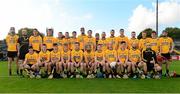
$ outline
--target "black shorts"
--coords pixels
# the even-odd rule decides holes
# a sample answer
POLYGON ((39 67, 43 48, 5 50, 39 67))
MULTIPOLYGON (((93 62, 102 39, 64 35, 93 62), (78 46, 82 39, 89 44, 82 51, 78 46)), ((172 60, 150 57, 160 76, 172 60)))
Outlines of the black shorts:
POLYGON ((32 67, 33 64, 26 64, 30 67, 32 67))
POLYGON ((152 63, 148 63, 150 62, 146 63, 147 65, 147 70, 148 72, 154 70, 154 64, 152 63))
POLYGON ((46 49, 51 52, 53 49, 46 49))
POLYGON ((21 51, 19 55, 19 59, 22 60, 26 59, 25 58, 25 55, 29 52, 23 52, 21 51))
POLYGON ((13 58, 17 57, 17 51, 8 51, 7 54, 8 57, 13 58))
POLYGON ((161 55, 167 59, 170 60, 171 58, 171 57, 170 53, 164 53, 166 54, 162 53, 161 55))

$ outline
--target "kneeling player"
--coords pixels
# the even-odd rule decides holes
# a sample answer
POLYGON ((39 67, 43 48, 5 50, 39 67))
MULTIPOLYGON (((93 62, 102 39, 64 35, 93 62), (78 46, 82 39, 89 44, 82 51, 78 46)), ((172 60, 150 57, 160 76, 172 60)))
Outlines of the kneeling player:
POLYGON ((113 49, 113 44, 111 41, 108 45, 108 48, 105 52, 105 58, 106 62, 105 67, 106 65, 106 72, 107 72, 106 76, 109 76, 107 77, 111 78, 113 78, 111 77, 116 75, 116 71, 117 63, 116 65, 117 59, 117 54, 116 50, 113 49))
POLYGON ((75 76, 74 75, 78 76, 80 75, 78 74, 83 72, 82 68, 83 70, 83 63, 84 65, 83 60, 83 52, 84 51, 80 50, 80 44, 81 43, 77 42, 73 45, 75 45, 75 49, 73 51, 72 49, 71 56, 71 62, 72 60, 71 67, 71 75, 72 73, 71 78, 75 76), (81 69, 79 72, 79 67, 81 69), (76 73, 73 72, 77 71, 76 72, 76 73))
POLYGON ((102 44, 98 44, 97 47, 97 51, 95 53, 95 63, 99 64, 98 65, 98 68, 100 68, 100 73, 101 71, 104 75, 105 73, 105 61, 104 52, 102 50, 102 44))
POLYGON ((62 67, 62 63, 60 61, 61 54, 58 50, 58 46, 55 42, 53 45, 53 52, 52 50, 50 54, 51 60, 51 68, 53 68, 49 70, 51 70, 51 76, 50 74, 49 78, 53 78, 54 69, 56 69, 56 73, 59 74, 63 72, 62 67))
POLYGON ((146 76, 149 78, 151 78, 153 75, 150 73, 153 72, 155 78, 155 75, 157 77, 158 75, 160 79, 161 75, 161 68, 157 63, 156 55, 155 50, 154 52, 151 48, 151 44, 149 43, 146 44, 146 49, 147 50, 143 51, 143 61, 146 62, 148 75, 146 76))
POLYGON ((91 45, 86 45, 84 55, 85 63, 83 64, 86 64, 86 68, 84 65, 85 70, 83 71, 87 71, 88 74, 88 77, 87 78, 91 77, 94 78, 95 76, 95 74, 97 70, 95 69, 97 69, 97 65, 94 61, 94 53, 92 49, 91 45), (87 70, 86 69, 87 67, 87 70))
POLYGON ((38 63, 38 54, 34 52, 32 47, 29 47, 29 51, 25 56, 25 60, 23 64, 23 68, 27 73, 28 76, 29 74, 30 78, 32 78, 36 76, 37 78, 41 77, 39 75, 38 66, 37 61, 38 63))
POLYGON ((42 70, 45 69, 43 70, 47 73, 46 74, 50 75, 51 73, 51 69, 50 56, 50 52, 48 51, 47 50, 46 44, 43 44, 42 47, 41 52, 39 54, 39 61, 38 65, 42 70))
POLYGON ((141 62, 141 52, 136 48, 136 44, 134 43, 132 43, 132 49, 129 50, 129 61, 131 62, 132 68, 133 78, 137 78, 137 72, 136 72, 137 70, 139 74, 140 72, 140 76, 143 78, 145 78, 145 75, 143 75, 147 73, 147 69, 146 62, 145 64, 142 60, 141 62))
POLYGON ((119 63, 118 61, 117 73, 120 74, 116 76, 117 78, 121 78, 120 77, 119 75, 123 76, 122 75, 124 76, 122 77, 126 77, 130 75, 131 69, 131 64, 132 63, 128 62, 128 49, 126 49, 126 42, 124 41, 123 40, 120 44, 121 47, 118 51, 118 57, 119 63))

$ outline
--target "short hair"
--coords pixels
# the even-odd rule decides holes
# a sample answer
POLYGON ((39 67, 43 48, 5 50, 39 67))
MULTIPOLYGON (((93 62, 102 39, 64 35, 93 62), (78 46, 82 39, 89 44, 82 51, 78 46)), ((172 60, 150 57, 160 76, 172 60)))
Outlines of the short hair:
POLYGON ((133 33, 137 33, 134 31, 130 32, 133 33))
POLYGON ((111 29, 111 32, 115 32, 115 30, 113 29, 111 29))
POLYGON ((155 30, 154 32, 153 30, 152 33, 156 34, 155 30))
POLYGON ((121 41, 120 44, 127 43, 125 41, 121 41))
POLYGON ((165 33, 169 33, 165 30, 163 30, 163 34, 165 31, 165 33))
POLYGON ((46 46, 46 44, 42 44, 42 46, 46 46))
POLYGON ((58 44, 57 43, 53 43, 53 46, 57 46, 58 44))
POLYGON ((39 30, 35 28, 34 30, 33 28, 33 31, 37 31, 39 30))
POLYGON ((89 30, 87 31, 92 33, 92 30, 89 30))
POLYGON ((80 43, 78 42, 76 42, 74 43, 80 45, 80 43))
POLYGON ((119 30, 124 32, 124 29, 121 29, 119 30))
POLYGON ((78 33, 75 31, 71 32, 74 33, 78 33))

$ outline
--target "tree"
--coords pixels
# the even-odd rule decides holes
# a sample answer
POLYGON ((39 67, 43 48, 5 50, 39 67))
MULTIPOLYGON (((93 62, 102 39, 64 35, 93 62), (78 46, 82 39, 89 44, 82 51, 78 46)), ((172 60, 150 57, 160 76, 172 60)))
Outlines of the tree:
POLYGON ((147 37, 151 37, 151 34, 154 30, 150 28, 148 28, 139 33, 138 37, 136 38, 141 39, 142 37, 142 32, 146 32, 147 33, 147 37))
MULTIPOLYGON (((22 35, 22 30, 25 29, 27 30, 27 35, 29 38, 32 34, 33 36, 33 29, 35 28, 29 28, 25 27, 27 28, 22 28, 18 30, 18 34, 20 38, 22 35)), ((42 38, 43 36, 44 38, 44 34, 38 31, 38 32, 42 38)))

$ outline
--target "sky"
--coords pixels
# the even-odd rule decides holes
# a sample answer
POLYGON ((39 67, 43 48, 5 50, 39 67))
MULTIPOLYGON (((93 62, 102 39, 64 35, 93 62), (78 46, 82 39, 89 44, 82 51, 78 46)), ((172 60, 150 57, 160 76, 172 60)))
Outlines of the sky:
MULTIPOLYGON (((54 28, 54 36, 56 37, 58 32, 68 32, 77 31, 79 34, 80 27, 85 27, 86 31, 90 29, 93 30, 94 34, 97 32, 100 33, 104 31, 106 32, 108 36, 111 29, 115 29, 117 37, 119 34, 119 29, 124 28, 126 36, 130 36, 130 31, 136 31, 137 34, 146 28, 151 28, 155 29, 155 15, 156 11, 155 10, 156 0, 0 0, 0 13, 1 11, 0 19, 1 23, 0 24, 0 35, 1 33, 0 39, 4 39, 12 26, 16 28, 16 32, 21 28, 27 27, 32 28, 37 28, 41 32, 45 33, 46 28, 54 28)), ((159 32, 160 32, 167 27, 180 27, 180 0, 159 0, 159 32)))

